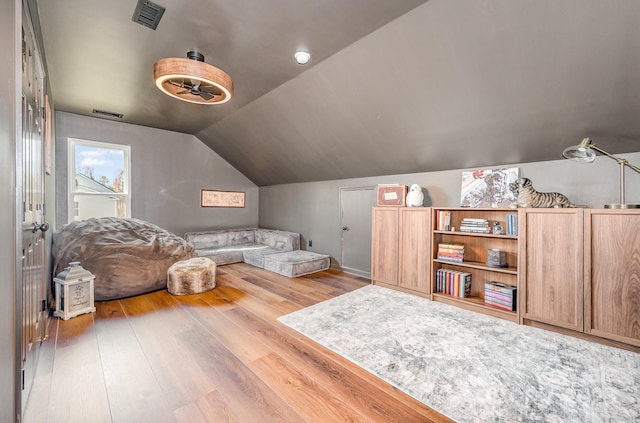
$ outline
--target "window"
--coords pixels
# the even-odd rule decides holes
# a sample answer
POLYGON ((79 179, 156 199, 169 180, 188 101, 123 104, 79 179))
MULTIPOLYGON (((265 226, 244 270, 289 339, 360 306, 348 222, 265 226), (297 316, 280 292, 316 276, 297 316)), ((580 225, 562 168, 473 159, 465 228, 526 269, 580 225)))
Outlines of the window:
POLYGON ((68 221, 79 221, 94 217, 130 217, 130 146, 74 139, 69 139, 69 156, 68 163, 69 185, 69 212, 68 221))

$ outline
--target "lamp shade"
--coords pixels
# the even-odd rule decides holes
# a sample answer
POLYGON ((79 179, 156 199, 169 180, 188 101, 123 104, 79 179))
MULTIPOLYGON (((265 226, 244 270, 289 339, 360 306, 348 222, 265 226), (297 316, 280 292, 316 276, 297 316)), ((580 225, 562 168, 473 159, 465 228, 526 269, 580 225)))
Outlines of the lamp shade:
POLYGON ((595 151, 591 147, 592 141, 588 138, 586 138, 578 145, 568 147, 564 150, 562 154, 565 159, 573 160, 579 162, 591 163, 595 161, 596 155, 595 151))

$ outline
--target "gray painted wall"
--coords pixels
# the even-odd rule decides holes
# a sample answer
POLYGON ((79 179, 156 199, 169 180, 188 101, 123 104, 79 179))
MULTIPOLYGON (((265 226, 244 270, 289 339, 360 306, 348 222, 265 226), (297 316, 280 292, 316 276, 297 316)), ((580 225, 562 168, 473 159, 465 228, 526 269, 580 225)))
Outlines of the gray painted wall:
POLYGON ((131 145, 131 167, 132 189, 131 217, 148 221, 180 236, 188 231, 212 228, 255 227, 258 223, 258 188, 244 176, 194 136, 185 134, 61 112, 56 112, 56 166, 55 170, 57 199, 56 208, 56 223, 58 228, 67 223, 67 152, 68 138, 72 138, 131 145), (201 189, 216 189, 246 192, 246 208, 200 208, 200 193, 201 189))
POLYGON ((3 235, 0 239, 0 310, 0 422, 15 422, 18 409, 19 399, 16 394, 19 343, 16 329, 19 299, 16 282, 16 235, 15 150, 18 118, 16 72, 19 54, 21 1, 0 1, 0 82, 0 145, 0 201, 3 205, 3 210, 0 214, 0 231, 3 235))
MULTIPOLYGON (((460 206, 461 170, 456 170, 407 174, 269 186, 260 188, 260 225, 301 232, 306 246, 309 239, 313 240, 313 247, 305 247, 309 250, 328 254, 339 264, 341 255, 340 244, 339 187, 356 187, 396 183, 408 185, 416 183, 426 189, 425 206, 460 206)), ((521 176, 531 178, 537 191, 561 192, 576 204, 588 205, 594 208, 602 208, 605 203, 617 203, 619 199, 619 164, 608 158, 599 156, 593 164, 581 164, 564 160, 498 166, 494 167, 519 167, 521 176)), ((626 170, 626 203, 640 203, 640 174, 626 170)), ((620 155, 636 165, 640 165, 640 152, 620 155)), ((601 148, 608 149, 602 143, 601 148)))
POLYGON ((430 0, 312 67, 296 77, 196 135, 233 164, 237 156, 243 160, 236 167, 260 186, 498 165, 555 160, 564 145, 588 135, 614 152, 636 152, 640 137, 640 24, 640 0, 490 0, 430 0))

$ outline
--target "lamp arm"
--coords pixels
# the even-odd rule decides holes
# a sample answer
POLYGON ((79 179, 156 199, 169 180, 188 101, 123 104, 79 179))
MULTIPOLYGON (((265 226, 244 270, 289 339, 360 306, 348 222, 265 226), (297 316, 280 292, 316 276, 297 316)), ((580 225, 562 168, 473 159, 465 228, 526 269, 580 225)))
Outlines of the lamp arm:
POLYGON ((616 156, 598 147, 594 144, 592 144, 588 147, 599 152, 604 155, 609 157, 615 160, 620 164, 624 165, 630 168, 635 171, 635 172, 640 173, 640 168, 636 166, 631 164, 625 159, 616 156))

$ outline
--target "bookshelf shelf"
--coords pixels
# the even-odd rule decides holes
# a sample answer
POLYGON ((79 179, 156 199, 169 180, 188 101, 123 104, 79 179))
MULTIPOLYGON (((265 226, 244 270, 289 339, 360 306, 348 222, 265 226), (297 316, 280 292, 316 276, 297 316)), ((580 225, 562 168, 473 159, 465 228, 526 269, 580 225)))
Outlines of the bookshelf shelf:
POLYGON ((504 273, 508 274, 517 275, 518 273, 517 267, 510 267, 504 268, 487 266, 486 264, 480 262, 476 262, 466 261, 459 263, 438 259, 432 260, 437 263, 445 264, 451 266, 455 266, 465 268, 484 270, 493 272, 504 273))
POLYGON ((456 231, 451 231, 435 230, 434 233, 439 234, 458 235, 463 236, 476 237, 489 238, 512 239, 516 240, 519 238, 515 235, 498 235, 492 234, 476 233, 456 231))
POLYGON ((514 322, 518 324, 518 317, 517 312, 512 312, 484 304, 484 298, 477 297, 459 298, 440 293, 433 293, 433 300, 445 303, 467 309, 477 312, 490 315, 514 322))
POLYGON ((520 321, 518 311, 508 311, 485 303, 485 283, 495 282, 517 288, 519 275, 518 262, 517 210, 507 209, 433 208, 432 215, 433 220, 431 273, 432 299, 477 312, 516 322, 520 321), (456 285, 456 273, 471 273, 471 286, 465 299, 440 292, 456 285), (507 234, 443 230, 445 215, 447 229, 465 226, 472 230, 482 231, 493 227, 496 221, 506 232, 507 224, 511 233, 507 234), (487 265, 490 250, 499 250, 501 256, 509 267, 496 267, 487 265), (452 251, 455 257, 455 246, 459 246, 458 251, 463 250, 463 262, 438 258, 438 254, 441 249, 445 256, 447 251, 452 251), (454 283, 443 286, 443 276, 438 283, 438 276, 443 273, 448 274, 453 273, 454 283))

